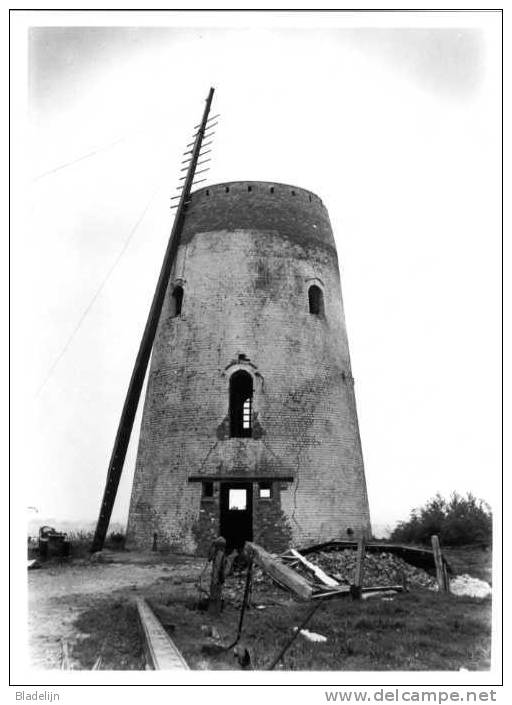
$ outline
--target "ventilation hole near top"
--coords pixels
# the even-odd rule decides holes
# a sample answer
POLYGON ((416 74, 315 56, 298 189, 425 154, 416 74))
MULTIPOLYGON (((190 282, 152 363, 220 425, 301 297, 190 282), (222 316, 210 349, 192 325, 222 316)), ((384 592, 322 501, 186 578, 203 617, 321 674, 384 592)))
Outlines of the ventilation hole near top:
POLYGON ((228 193, 229 193, 229 187, 225 187, 225 192, 228 193))
POLYGON ((248 192, 251 192, 252 190, 252 186, 248 186, 248 192))
POLYGON ((293 189, 291 192, 292 196, 295 196, 296 194, 296 193, 293 189))
POLYGON ((274 191, 274 187, 272 187, 274 186, 270 187, 270 193, 272 193, 273 195, 274 191))
POLYGON ((321 289, 316 285, 310 286, 308 291, 309 309, 310 314, 318 315, 319 316, 323 315, 324 310, 323 299, 323 294, 321 289))
POLYGON ((172 293, 173 304, 172 308, 173 308, 172 316, 177 317, 181 315, 184 292, 183 287, 179 285, 176 285, 172 293))
POLYGON ((311 195, 309 195, 309 202, 313 201, 312 200, 311 195))
POLYGON ((206 196, 207 196, 211 195, 209 193, 209 191, 207 188, 206 192, 206 196))

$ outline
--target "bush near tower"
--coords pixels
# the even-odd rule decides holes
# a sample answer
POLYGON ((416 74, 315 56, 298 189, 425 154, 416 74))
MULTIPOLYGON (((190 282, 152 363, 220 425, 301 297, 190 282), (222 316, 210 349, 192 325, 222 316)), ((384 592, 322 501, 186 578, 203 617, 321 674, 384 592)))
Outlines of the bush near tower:
POLYGON ((422 507, 413 509, 409 519, 398 523, 390 537, 392 541, 411 543, 419 543, 429 545, 433 534, 437 534, 442 545, 449 546, 458 546, 474 544, 482 544, 489 547, 492 543, 492 513, 490 507, 485 501, 475 498, 470 492, 464 497, 453 491, 448 501, 438 493, 422 507))

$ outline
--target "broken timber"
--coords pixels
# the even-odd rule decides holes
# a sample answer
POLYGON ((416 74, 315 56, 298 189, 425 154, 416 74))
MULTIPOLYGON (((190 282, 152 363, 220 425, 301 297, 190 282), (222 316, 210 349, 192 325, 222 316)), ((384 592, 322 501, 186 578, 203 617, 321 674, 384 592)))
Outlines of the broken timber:
POLYGON ((314 574, 317 579, 325 585, 329 587, 338 587, 339 583, 334 579, 327 575, 323 570, 306 559, 296 550, 292 548, 290 549, 290 553, 314 574))
MULTIPOLYGON (((351 586, 345 585, 339 585, 341 586, 320 592, 316 592, 312 595, 312 599, 344 596, 352 594, 351 586)), ((395 592, 403 592, 404 589, 402 585, 390 585, 388 586, 371 586, 361 588, 361 595, 368 593, 375 593, 392 591, 395 592)))
POLYGON ((253 560, 276 582, 280 585, 285 587, 301 599, 308 600, 312 598, 313 594, 313 586, 305 579, 274 556, 270 554, 258 545, 251 542, 245 542, 244 551, 249 560, 253 560))
POLYGON ((152 670, 190 670, 183 657, 166 631, 144 598, 137 598, 136 602, 143 633, 145 650, 147 662, 149 666, 152 670))

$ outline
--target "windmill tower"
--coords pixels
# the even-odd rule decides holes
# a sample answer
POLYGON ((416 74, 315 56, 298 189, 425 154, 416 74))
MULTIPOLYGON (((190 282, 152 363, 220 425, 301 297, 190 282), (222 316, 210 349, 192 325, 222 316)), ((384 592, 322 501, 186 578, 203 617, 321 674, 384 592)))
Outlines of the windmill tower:
POLYGON ((229 551, 250 539, 274 551, 301 544, 370 534, 370 520, 336 250, 327 210, 318 196, 301 188, 275 183, 242 181, 208 186, 189 195, 180 243, 174 259, 153 346, 127 530, 129 545, 150 549, 157 534, 158 547, 204 553, 219 534, 226 538, 229 551))

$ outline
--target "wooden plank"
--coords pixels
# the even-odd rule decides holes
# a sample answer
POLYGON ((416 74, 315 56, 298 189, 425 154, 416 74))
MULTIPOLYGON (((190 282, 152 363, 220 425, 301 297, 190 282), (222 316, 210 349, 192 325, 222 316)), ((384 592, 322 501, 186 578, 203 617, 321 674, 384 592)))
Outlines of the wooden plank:
POLYGON ((292 592, 301 599, 307 600, 311 599, 313 592, 313 586, 301 576, 283 563, 277 558, 273 556, 256 544, 246 541, 244 550, 248 558, 253 560, 272 578, 292 592))
POLYGON ((306 559, 302 556, 299 552, 292 548, 290 551, 292 555, 296 558, 316 576, 321 582, 329 587, 335 587, 339 586, 339 582, 335 580, 326 574, 323 570, 306 559))
POLYGON ((349 586, 342 585, 337 588, 333 588, 329 590, 319 592, 315 592, 312 596, 312 599, 323 598, 333 596, 349 595, 351 591, 349 586))
MULTIPOLYGON (((353 594, 349 586, 341 586, 338 588, 314 593, 312 597, 313 599, 318 598, 325 598, 331 596, 337 596, 353 594)), ((387 586, 361 587, 361 595, 370 592, 384 592, 388 591, 401 592, 403 591, 403 585, 391 585, 387 586)))
POLYGON ((138 611, 145 641, 145 648, 148 664, 152 670, 190 670, 182 655, 148 604, 145 599, 138 597, 136 601, 138 611))

